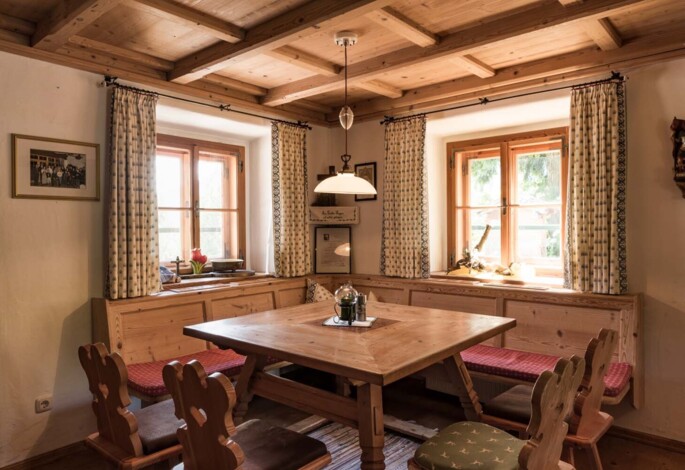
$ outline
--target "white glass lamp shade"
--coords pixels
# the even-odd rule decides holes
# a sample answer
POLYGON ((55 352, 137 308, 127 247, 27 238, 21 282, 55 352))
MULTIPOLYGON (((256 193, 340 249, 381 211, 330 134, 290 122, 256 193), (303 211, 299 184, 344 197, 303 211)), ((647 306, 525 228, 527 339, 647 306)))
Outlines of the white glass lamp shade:
POLYGON ((347 130, 351 128, 354 120, 354 114, 350 106, 345 106, 340 109, 339 115, 339 119, 342 127, 347 130))
POLYGON ((377 192, 373 185, 366 180, 357 176, 353 173, 349 173, 339 173, 335 176, 330 177, 320 182, 314 190, 317 193, 345 194, 362 195, 376 195, 377 192))

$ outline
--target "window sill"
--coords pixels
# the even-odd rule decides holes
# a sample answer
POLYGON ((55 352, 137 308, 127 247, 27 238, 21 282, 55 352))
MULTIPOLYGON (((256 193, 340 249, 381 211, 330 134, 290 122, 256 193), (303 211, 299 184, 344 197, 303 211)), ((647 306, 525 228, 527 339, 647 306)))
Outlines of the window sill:
POLYGON ((543 289, 563 289, 563 279, 555 277, 539 277, 523 279, 515 276, 504 276, 489 272, 482 272, 478 273, 453 275, 447 274, 443 271, 431 273, 431 278, 470 282, 471 284, 484 285, 492 284, 493 287, 504 287, 534 289, 538 288, 543 289))
POLYGON ((256 280, 261 280, 275 277, 273 275, 266 273, 255 273, 254 275, 245 277, 204 278, 196 279, 184 279, 177 283, 171 283, 163 284, 162 291, 176 291, 180 292, 184 291, 201 290, 204 288, 208 288, 227 287, 231 285, 246 283, 256 280))

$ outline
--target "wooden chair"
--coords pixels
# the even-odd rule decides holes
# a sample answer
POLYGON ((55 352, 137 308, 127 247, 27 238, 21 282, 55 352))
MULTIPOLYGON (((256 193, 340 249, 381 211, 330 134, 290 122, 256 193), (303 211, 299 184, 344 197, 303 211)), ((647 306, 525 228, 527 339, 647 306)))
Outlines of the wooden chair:
POLYGON ((236 402, 236 393, 229 379, 220 373, 214 373, 208 376, 199 362, 193 361, 185 365, 175 361, 165 366, 163 373, 164 381, 174 400, 176 416, 186 422, 178 430, 178 436, 183 448, 183 463, 177 466, 174 470, 228 470, 243 469, 266 470, 314 470, 323 468, 331 462, 331 457, 324 444, 317 440, 283 428, 272 426, 260 420, 250 420, 235 428, 232 417, 232 410, 236 402))
POLYGON ((531 401, 532 414, 527 430, 532 437, 527 441, 516 438, 503 431, 482 422, 460 422, 447 427, 421 445, 408 463, 409 470, 447 470, 451 469, 506 470, 572 470, 572 466, 560 460, 564 438, 567 432, 568 425, 565 421, 573 401, 573 397, 582 378, 584 367, 584 359, 575 356, 569 360, 560 358, 553 372, 548 370, 540 376, 535 384, 531 401))
MULTIPOLYGON (((593 469, 598 470, 602 469, 597 443, 612 425, 613 417, 600 410, 605 387, 604 377, 608 368, 613 352, 617 346, 618 334, 615 330, 602 329, 598 337, 591 340, 585 353, 585 369, 583 378, 573 405, 568 434, 565 440, 564 459, 574 465, 574 448, 581 449, 587 453, 593 469)), ((483 421, 501 428, 525 433, 525 423, 530 419, 530 408, 528 404, 532 393, 532 387, 525 385, 517 385, 508 391, 485 403, 483 421)))
POLYGON ((132 470, 149 467, 169 469, 180 460, 182 449, 175 432, 182 423, 173 415, 173 402, 169 400, 148 407, 135 413, 127 409, 131 402, 127 389, 127 371, 122 358, 116 353, 110 354, 103 343, 97 343, 79 347, 79 358, 88 379, 90 391, 93 395, 92 407, 96 416, 98 432, 87 437, 84 443, 99 453, 111 464, 120 469, 132 470))

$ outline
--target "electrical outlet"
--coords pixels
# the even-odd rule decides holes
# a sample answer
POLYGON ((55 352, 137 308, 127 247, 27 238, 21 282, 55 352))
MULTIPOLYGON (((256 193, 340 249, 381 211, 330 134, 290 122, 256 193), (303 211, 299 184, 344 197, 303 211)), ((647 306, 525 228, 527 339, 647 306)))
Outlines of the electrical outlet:
POLYGON ((52 409, 52 402, 53 398, 52 395, 43 395, 35 398, 35 413, 42 413, 48 411, 52 409))

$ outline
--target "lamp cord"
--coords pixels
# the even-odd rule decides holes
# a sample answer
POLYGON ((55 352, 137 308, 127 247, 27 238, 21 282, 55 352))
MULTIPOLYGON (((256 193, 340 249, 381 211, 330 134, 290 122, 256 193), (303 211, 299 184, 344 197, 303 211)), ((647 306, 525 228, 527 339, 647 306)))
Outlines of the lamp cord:
MULTIPOLYGON (((345 93, 344 99, 345 113, 347 113, 348 99, 348 74, 347 53, 348 41, 349 40, 345 39, 344 44, 344 72, 345 89, 344 93, 345 93)), ((346 124, 345 129, 345 154, 348 155, 348 127, 346 124)), ((346 118, 349 119, 349 116, 346 118)), ((344 163, 347 165, 347 162, 344 163)))

